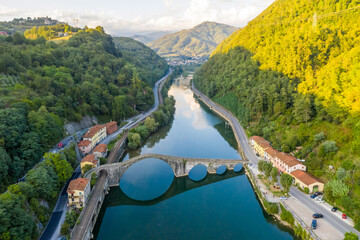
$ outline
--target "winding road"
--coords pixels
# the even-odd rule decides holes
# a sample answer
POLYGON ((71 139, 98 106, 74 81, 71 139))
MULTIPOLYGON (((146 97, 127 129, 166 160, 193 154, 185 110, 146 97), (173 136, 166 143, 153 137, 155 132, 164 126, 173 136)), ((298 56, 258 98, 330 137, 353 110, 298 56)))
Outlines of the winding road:
MULTIPOLYGON (((245 132, 237 118, 234 117, 230 111, 219 105, 215 103, 211 100, 205 95, 196 88, 192 81, 192 90, 196 95, 216 112, 220 114, 225 116, 232 126, 236 137, 238 142, 241 146, 245 155, 250 161, 256 165, 259 160, 252 149, 246 136, 245 132)), ((324 220, 326 221, 343 234, 347 232, 353 232, 360 236, 360 232, 345 222, 335 214, 328 210, 322 205, 314 200, 309 198, 309 195, 304 194, 295 187, 291 187, 290 191, 290 195, 299 200, 309 208, 315 212, 320 213, 324 215, 324 220)))
MULTIPOLYGON (((80 166, 78 166, 73 173, 72 177, 68 180, 61 192, 58 199, 55 207, 48 223, 39 240, 56 240, 60 234, 60 229, 65 219, 66 214, 67 210, 67 192, 66 190, 71 180, 78 178, 81 174, 80 166)), ((114 139, 125 130, 129 130, 145 119, 158 109, 160 103, 162 104, 161 90, 163 86, 165 79, 172 73, 172 69, 170 67, 165 75, 154 84, 153 90, 155 101, 153 107, 146 112, 126 120, 128 123, 117 131, 103 139, 100 143, 107 144, 114 139)), ((82 161, 81 160, 80 154, 77 152, 78 161, 82 161)), ((84 132, 82 130, 77 132, 84 132)))

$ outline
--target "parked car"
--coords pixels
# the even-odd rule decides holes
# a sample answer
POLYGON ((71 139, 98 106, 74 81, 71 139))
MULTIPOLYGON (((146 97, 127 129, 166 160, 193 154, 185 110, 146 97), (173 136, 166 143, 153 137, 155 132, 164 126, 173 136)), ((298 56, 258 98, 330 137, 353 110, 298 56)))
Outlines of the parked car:
POLYGON ((311 227, 312 229, 316 229, 317 225, 317 221, 318 220, 314 219, 312 221, 311 227))
POLYGON ((314 194, 313 194, 309 197, 312 199, 316 198, 318 196, 314 194))
POLYGON ((347 218, 346 214, 342 214, 342 219, 346 219, 347 218))
POLYGON ((322 197, 319 197, 314 200, 320 203, 324 203, 324 201, 322 197))
POLYGON ((337 207, 333 207, 331 210, 332 212, 336 212, 338 208, 337 207))
POLYGON ((287 200, 288 198, 284 196, 283 196, 278 199, 282 200, 287 200))
POLYGON ((323 218, 323 215, 319 213, 314 213, 313 216, 313 218, 317 219, 318 218, 323 218))
POLYGON ((323 195, 323 193, 321 192, 315 192, 314 194, 318 196, 323 195))
POLYGON ((64 145, 63 143, 58 143, 57 146, 58 149, 60 149, 65 146, 64 145))

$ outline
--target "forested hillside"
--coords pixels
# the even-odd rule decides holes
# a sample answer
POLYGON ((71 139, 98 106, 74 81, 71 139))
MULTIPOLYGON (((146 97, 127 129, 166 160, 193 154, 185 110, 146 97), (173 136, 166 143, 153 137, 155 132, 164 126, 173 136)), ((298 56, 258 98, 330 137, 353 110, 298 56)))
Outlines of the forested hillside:
POLYGON ((218 47, 208 62, 195 74, 194 83, 214 100, 231 110, 241 121, 249 135, 260 135, 271 141, 274 147, 285 152, 292 152, 305 160, 309 172, 329 183, 326 186, 325 197, 336 205, 345 208, 345 212, 355 219, 357 228, 360 228, 360 84, 360 5, 360 1, 330 0, 311 1, 307 0, 278 0, 245 27, 234 33, 222 43, 218 47))
POLYGON ((204 22, 191 29, 187 30, 183 30, 179 32, 175 33, 168 34, 152 42, 147 44, 150 47, 156 51, 159 55, 167 57, 180 56, 187 56, 191 57, 196 56, 204 56, 208 57, 218 44, 236 30, 236 28, 228 25, 212 22, 204 22))
POLYGON ((68 36, 72 35, 82 29, 76 28, 69 25, 65 23, 66 24, 59 24, 51 26, 46 26, 32 27, 32 28, 25 31, 24 34, 25 37, 31 39, 36 39, 40 37, 44 37, 46 40, 55 39, 53 38, 63 37, 64 35, 68 36))
POLYGON ((150 49, 145 46, 140 53, 118 50, 115 46, 111 36, 104 33, 100 26, 97 30, 91 29, 77 33, 66 42, 58 44, 39 38, 35 40, 30 40, 17 33, 12 36, 0 39, 0 153, 0 176, 1 190, 21 177, 39 161, 44 152, 49 150, 57 141, 63 137, 63 124, 67 121, 78 121, 85 115, 96 115, 100 121, 115 120, 119 122, 125 118, 149 108, 154 103, 152 88, 154 81, 162 76, 167 70, 167 64, 150 49), (143 58, 146 53, 153 58, 143 58))
POLYGON ((164 70, 167 66, 167 62, 148 47, 142 43, 133 39, 124 37, 113 37, 115 45, 121 52, 124 59, 130 63, 134 64, 134 65, 138 66, 138 70, 140 78, 149 80, 151 84, 154 84, 164 72, 164 70), (136 58, 133 56, 136 55, 136 58))

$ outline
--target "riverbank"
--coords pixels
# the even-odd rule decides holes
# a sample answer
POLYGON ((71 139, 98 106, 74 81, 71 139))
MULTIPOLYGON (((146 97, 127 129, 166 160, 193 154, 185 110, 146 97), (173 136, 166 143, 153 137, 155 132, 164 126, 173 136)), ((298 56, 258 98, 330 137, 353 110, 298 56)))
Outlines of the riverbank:
MULTIPOLYGON (((239 151, 244 158, 248 157, 249 160, 254 164, 253 166, 255 167, 259 160, 256 156, 251 148, 248 143, 249 142, 246 135, 239 122, 230 112, 217 104, 213 102, 198 90, 196 89, 194 85, 191 80, 191 87, 195 95, 214 112, 227 121, 228 121, 234 132, 238 145, 239 151)), ((279 203, 280 199, 275 200, 272 196, 272 202, 268 201, 266 194, 267 190, 263 191, 262 192, 258 185, 262 183, 257 183, 256 174, 246 166, 247 168, 246 174, 251 181, 251 183, 264 209, 269 213, 273 215, 281 222, 286 225, 290 225, 288 223, 282 220, 279 214, 279 207, 277 203, 279 203), (275 201, 276 203, 276 208, 275 205, 275 201)), ((292 213, 294 218, 298 221, 296 222, 315 239, 320 239, 307 226, 301 218, 295 214, 293 210, 289 208, 285 203, 284 208, 288 211, 292 213)), ((292 226, 294 230, 296 225, 292 226)))

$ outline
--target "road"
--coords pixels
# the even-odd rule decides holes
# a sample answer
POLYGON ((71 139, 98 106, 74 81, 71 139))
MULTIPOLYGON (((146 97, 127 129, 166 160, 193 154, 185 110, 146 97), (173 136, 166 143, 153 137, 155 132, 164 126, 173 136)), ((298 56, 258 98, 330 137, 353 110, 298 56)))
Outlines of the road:
MULTIPOLYGON (((93 216, 93 212, 96 208, 98 204, 98 196, 100 196, 106 182, 107 177, 105 173, 101 173, 98 179, 96 184, 92 190, 91 196, 88 202, 83 210, 81 218, 78 225, 74 228, 74 232, 72 238, 73 240, 81 239, 89 225, 93 216)), ((139 115, 134 118, 132 122, 130 122, 122 128, 128 130, 147 118, 149 116, 158 109, 159 105, 163 103, 162 97, 160 93, 162 87, 165 79, 171 74, 172 70, 173 69, 169 69, 169 70, 165 76, 156 82, 153 90, 155 98, 155 101, 153 107, 145 113, 139 115)), ((114 162, 115 159, 110 159, 111 156, 109 156, 108 162, 114 162)))
POLYGON ((291 187, 290 190, 290 194, 297 199, 307 206, 309 208, 315 212, 323 214, 324 218, 325 222, 326 221, 342 233, 344 234, 347 232, 353 232, 360 236, 360 232, 355 229, 351 226, 349 224, 345 223, 343 219, 341 219, 328 209, 326 209, 324 205, 315 201, 314 199, 310 199, 309 196, 303 193, 295 187, 291 187))
MULTIPOLYGON (((67 188, 71 180, 78 178, 82 173, 79 165, 75 170, 71 178, 67 182, 62 190, 52 214, 46 228, 41 236, 38 240, 56 240, 60 234, 60 229, 65 219, 66 214, 67 210, 67 188)), ((107 144, 114 139, 125 130, 130 129, 135 126, 156 111, 158 107, 162 100, 160 93, 163 81, 172 73, 172 69, 170 68, 163 78, 162 78, 156 82, 153 89, 155 100, 154 104, 151 109, 146 112, 133 117, 126 120, 128 123, 117 131, 103 139, 100 143, 107 144)), ((69 143, 76 140, 71 136, 65 138, 60 142, 69 142, 65 147, 70 145, 69 143)), ((82 136, 86 132, 87 128, 76 132, 78 138, 82 136)), ((81 157, 77 148, 76 150, 78 161, 81 161, 81 157)), ((55 153, 60 150, 55 147, 50 151, 55 153)))
MULTIPOLYGON (((317 203, 307 195, 303 193, 295 187, 291 187, 290 194, 315 212, 320 213, 324 215, 324 220, 326 221, 342 233, 350 232, 354 232, 360 236, 360 232, 345 222, 327 209, 325 209, 322 205, 317 203)), ((237 119, 227 110, 221 106, 215 103, 197 89, 192 82, 192 90, 204 100, 208 104, 216 111, 220 112, 224 115, 230 120, 235 132, 235 136, 239 141, 246 157, 255 164, 257 164, 259 160, 252 149, 248 141, 245 133, 241 125, 237 119)))
POLYGON ((228 111, 228 110, 221 106, 215 103, 211 100, 205 95, 197 89, 196 88, 192 81, 192 90, 198 95, 214 109, 214 110, 219 112, 226 116, 231 122, 231 124, 234 128, 235 136, 238 140, 245 155, 248 159, 250 161, 255 164, 257 164, 259 160, 250 146, 246 135, 245 132, 237 118, 234 117, 231 112, 228 111))

